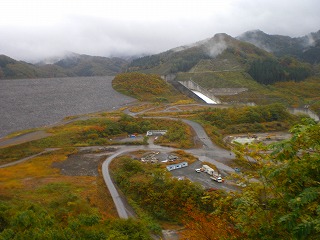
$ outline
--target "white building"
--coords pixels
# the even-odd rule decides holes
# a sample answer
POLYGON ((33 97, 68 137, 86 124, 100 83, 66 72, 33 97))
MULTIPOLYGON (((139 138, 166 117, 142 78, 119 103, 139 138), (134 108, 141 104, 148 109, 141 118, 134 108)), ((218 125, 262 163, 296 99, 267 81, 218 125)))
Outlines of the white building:
POLYGON ((187 167, 188 165, 188 163, 186 162, 183 162, 179 163, 166 166, 167 170, 170 171, 177 169, 184 168, 182 167, 187 167))
POLYGON ((167 130, 148 130, 146 136, 158 136, 165 135, 167 132, 167 130))

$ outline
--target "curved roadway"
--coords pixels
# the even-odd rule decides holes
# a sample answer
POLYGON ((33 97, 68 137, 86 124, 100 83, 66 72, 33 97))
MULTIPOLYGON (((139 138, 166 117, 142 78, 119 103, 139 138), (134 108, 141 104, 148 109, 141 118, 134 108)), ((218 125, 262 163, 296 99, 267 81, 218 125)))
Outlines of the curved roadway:
POLYGON ((104 180, 108 188, 113 200, 117 210, 119 217, 127 219, 128 217, 128 215, 125 207, 117 190, 114 185, 110 176, 109 170, 109 166, 112 160, 119 155, 129 151, 128 149, 124 149, 112 155, 105 160, 102 165, 102 172, 104 180))

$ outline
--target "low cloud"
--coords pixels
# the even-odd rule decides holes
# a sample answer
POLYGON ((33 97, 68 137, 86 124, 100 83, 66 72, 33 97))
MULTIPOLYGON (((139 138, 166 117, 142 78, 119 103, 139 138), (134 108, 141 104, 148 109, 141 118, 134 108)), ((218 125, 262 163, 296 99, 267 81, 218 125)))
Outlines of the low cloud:
MULTIPOLYGON (((10 27, 1 29, 2 36, 0 40, 0 53, 10 56, 19 60, 24 60, 34 62, 47 58, 60 56, 68 52, 75 52, 80 54, 84 54, 109 57, 114 56, 130 56, 157 53, 198 40, 206 35, 194 35, 190 32, 184 32, 184 28, 179 25, 174 26, 168 31, 169 22, 153 23, 152 25, 137 21, 132 21, 129 23, 118 21, 103 21, 93 18, 78 17, 73 19, 69 19, 62 24, 53 26, 49 28, 42 26, 31 28, 10 27)), ((194 24, 190 22, 190 27, 194 24)))
POLYGON ((218 34, 214 36, 214 38, 207 42, 206 47, 208 51, 207 51, 209 56, 213 58, 222 53, 228 46, 228 45, 225 40, 225 36, 222 34, 218 34))
MULTIPOLYGON (((319 30, 320 15, 317 13, 320 6, 319 0, 309 0, 292 2, 288 0, 280 1, 233 0, 215 1, 204 0, 194 1, 175 1, 161 2, 160 9, 157 1, 150 0, 147 5, 142 1, 101 1, 101 10, 94 7, 98 2, 92 0, 91 10, 86 13, 87 1, 80 0, 82 9, 75 14, 71 12, 79 5, 78 1, 73 1, 76 5, 69 6, 63 1, 59 1, 59 5, 52 1, 52 6, 58 6, 50 14, 50 19, 46 20, 47 3, 42 3, 41 12, 36 12, 37 8, 23 9, 16 14, 17 8, 12 4, 12 12, 4 10, 0 17, 0 54, 4 54, 19 60, 34 62, 47 58, 60 56, 68 52, 109 57, 114 56, 125 56, 149 54, 157 53, 181 46, 191 44, 200 40, 210 38, 220 31, 235 37, 248 30, 259 29, 269 34, 278 34, 298 37, 319 30), (36 22, 37 16, 28 21, 29 15, 25 14, 29 10, 35 11, 33 14, 42 14, 39 23, 36 22), (53 15, 61 8, 62 13, 58 16, 53 15), (119 9, 118 2, 122 4, 119 9), (118 11, 112 14, 112 10, 118 11), (17 19, 20 21, 11 22, 17 19)), ((226 45, 222 40, 209 47, 210 55, 215 56, 225 49, 226 45)), ((37 0, 34 4, 40 4, 37 0)), ((30 6, 26 2, 25 6, 30 6)), ((32 0, 23 0, 27 2, 32 0)))

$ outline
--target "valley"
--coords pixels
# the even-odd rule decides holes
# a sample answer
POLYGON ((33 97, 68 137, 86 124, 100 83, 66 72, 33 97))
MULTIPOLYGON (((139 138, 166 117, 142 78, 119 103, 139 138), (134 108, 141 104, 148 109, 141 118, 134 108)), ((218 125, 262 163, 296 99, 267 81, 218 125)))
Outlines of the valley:
POLYGON ((234 38, 226 34, 217 34, 213 37, 190 45, 126 61, 74 54, 49 65, 35 65, 13 60, 5 56, 0 57, 0 90, 0 139, 0 209, 0 237, 19 239, 26 235, 30 239, 68 239, 70 235, 80 239, 166 239, 166 232, 174 233, 176 239, 196 239, 189 236, 198 236, 203 239, 310 239, 319 237, 318 223, 319 219, 319 143, 320 81, 318 60, 309 53, 318 51, 319 32, 310 34, 316 44, 308 45, 305 37, 295 39, 270 35, 258 31, 245 33, 242 37, 234 38), (204 94, 212 100, 211 104, 205 103, 195 92, 204 94), (303 109, 302 114, 292 115, 288 109, 292 112, 303 109), (145 133, 154 131, 162 134, 154 136, 145 133), (288 42, 295 47, 295 51, 286 47, 288 42), (311 113, 314 119, 308 117, 305 113, 311 113))

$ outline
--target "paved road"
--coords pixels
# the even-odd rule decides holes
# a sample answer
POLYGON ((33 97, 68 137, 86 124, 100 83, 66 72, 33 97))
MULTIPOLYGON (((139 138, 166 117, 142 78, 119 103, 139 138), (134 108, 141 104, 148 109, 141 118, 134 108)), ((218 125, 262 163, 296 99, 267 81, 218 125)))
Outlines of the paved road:
POLYGON ((119 217, 122 218, 126 219, 128 218, 128 214, 124 205, 119 194, 112 181, 110 175, 109 170, 109 166, 112 160, 116 157, 126 152, 131 151, 127 148, 125 149, 123 149, 115 153, 109 157, 103 162, 102 167, 102 172, 104 180, 108 188, 113 200, 117 210, 119 217))
POLYGON ((199 150, 202 152, 205 150, 206 154, 205 156, 210 157, 212 157, 223 160, 226 159, 234 159, 235 156, 229 151, 218 146, 212 143, 211 139, 209 137, 206 133, 202 126, 198 123, 190 120, 184 119, 181 120, 193 128, 196 134, 199 139, 203 144, 203 149, 199 150))

